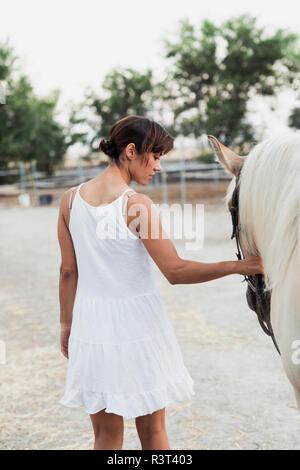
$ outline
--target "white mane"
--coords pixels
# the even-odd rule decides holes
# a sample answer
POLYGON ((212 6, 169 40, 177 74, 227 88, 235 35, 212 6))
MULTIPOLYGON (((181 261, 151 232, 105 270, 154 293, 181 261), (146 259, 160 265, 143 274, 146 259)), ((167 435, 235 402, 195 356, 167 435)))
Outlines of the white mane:
MULTIPOLYGON (((262 258, 266 276, 265 275, 266 289, 273 289, 284 277, 289 263, 300 237, 300 132, 295 132, 266 140, 256 146, 245 159, 240 176, 239 211, 241 230, 241 243, 246 252, 253 255, 259 254, 262 258)), ((228 189, 226 200, 230 200, 235 181, 234 178, 228 189)))

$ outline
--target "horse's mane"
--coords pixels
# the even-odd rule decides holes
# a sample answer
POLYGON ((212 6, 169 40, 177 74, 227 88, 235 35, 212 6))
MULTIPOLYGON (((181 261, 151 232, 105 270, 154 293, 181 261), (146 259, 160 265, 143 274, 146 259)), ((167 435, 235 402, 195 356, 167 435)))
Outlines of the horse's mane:
MULTIPOLYGON (((241 171, 239 199, 239 213, 241 229, 240 237, 244 248, 248 253, 253 255, 260 254, 264 264, 266 289, 272 289, 283 280, 291 258, 300 238, 300 132, 295 132, 266 140, 255 146, 246 158, 241 171)), ((234 179, 228 189, 226 200, 228 201, 234 185, 234 179)))

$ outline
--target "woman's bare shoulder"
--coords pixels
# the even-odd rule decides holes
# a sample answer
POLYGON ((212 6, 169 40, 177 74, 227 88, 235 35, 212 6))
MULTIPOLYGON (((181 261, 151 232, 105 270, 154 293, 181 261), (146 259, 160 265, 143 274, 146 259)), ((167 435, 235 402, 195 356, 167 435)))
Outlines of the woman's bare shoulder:
POLYGON ((74 186, 70 188, 65 190, 62 194, 61 199, 64 198, 64 199, 68 198, 69 195, 69 198, 74 191, 75 193, 75 191, 78 187, 79 186, 74 186))
POLYGON ((130 198, 128 202, 128 204, 139 204, 139 203, 143 204, 147 206, 151 206, 154 203, 150 197, 143 193, 138 192, 134 192, 130 198))
POLYGON ((60 201, 60 212, 63 216, 66 221, 69 219, 68 214, 70 206, 72 207, 72 206, 76 191, 78 188, 78 186, 73 186, 63 192, 60 201))

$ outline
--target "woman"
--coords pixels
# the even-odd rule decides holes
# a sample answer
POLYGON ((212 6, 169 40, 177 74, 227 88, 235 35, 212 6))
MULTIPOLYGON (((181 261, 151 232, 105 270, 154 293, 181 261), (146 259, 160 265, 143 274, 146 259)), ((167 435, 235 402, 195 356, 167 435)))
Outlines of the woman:
POLYGON ((231 274, 249 274, 263 273, 260 257, 253 257, 240 261, 228 261, 213 263, 201 263, 180 258, 174 246, 162 227, 158 211, 149 196, 133 191, 129 186, 131 180, 146 186, 154 173, 161 170, 159 159, 173 148, 173 139, 158 123, 140 116, 128 116, 115 123, 111 128, 109 141, 101 140, 100 149, 112 159, 103 173, 78 187, 67 191, 62 195, 58 223, 58 234, 61 251, 60 281, 59 286, 61 314, 61 351, 69 360, 65 394, 60 403, 70 407, 82 406, 90 415, 95 435, 94 449, 122 449, 124 419, 134 418, 142 449, 170 449, 165 426, 165 405, 190 398, 194 394, 193 381, 184 365, 180 348, 157 287, 153 269, 155 263, 171 284, 196 283, 205 282, 231 274))

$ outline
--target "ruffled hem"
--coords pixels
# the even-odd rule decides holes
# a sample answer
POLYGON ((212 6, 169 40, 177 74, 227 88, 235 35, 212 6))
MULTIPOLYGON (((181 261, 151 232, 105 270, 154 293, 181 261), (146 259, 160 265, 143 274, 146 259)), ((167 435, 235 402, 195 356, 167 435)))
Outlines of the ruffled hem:
POLYGON ((66 392, 59 403, 70 408, 77 408, 81 407, 89 414, 94 414, 104 409, 106 413, 113 413, 122 416, 126 420, 149 414, 161 409, 168 405, 189 399, 195 394, 194 388, 194 382, 188 373, 180 380, 173 383, 168 383, 165 387, 150 391, 142 392, 129 396, 125 394, 113 394, 106 392, 93 392, 85 390, 71 390, 66 392))

